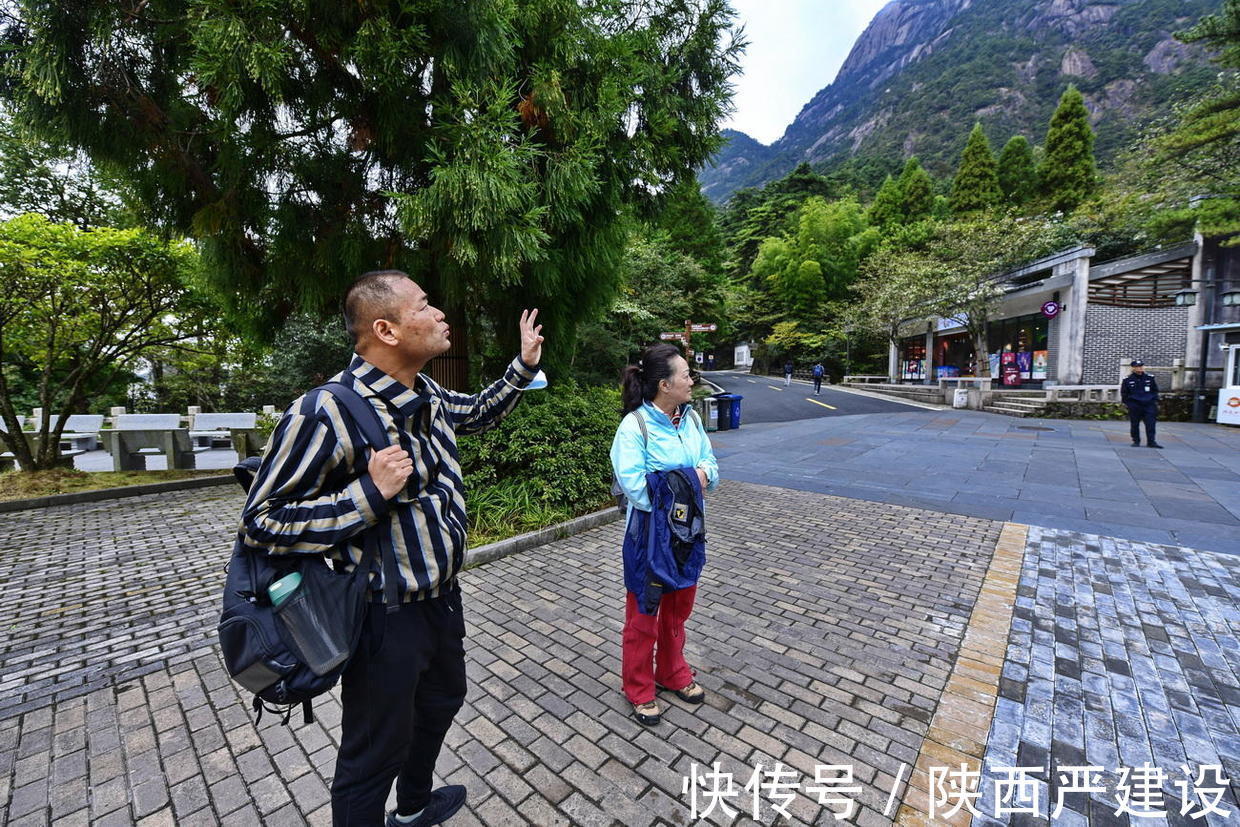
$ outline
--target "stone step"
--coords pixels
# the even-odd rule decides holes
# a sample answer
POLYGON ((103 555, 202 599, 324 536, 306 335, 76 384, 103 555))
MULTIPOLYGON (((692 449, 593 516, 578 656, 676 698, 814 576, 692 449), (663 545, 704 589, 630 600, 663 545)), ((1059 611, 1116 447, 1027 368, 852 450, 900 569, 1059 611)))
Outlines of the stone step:
POLYGON ((993 405, 983 406, 983 410, 992 413, 1016 417, 1025 417, 1030 415, 1031 411, 1024 409, 1015 409, 1007 407, 1001 407, 993 405))

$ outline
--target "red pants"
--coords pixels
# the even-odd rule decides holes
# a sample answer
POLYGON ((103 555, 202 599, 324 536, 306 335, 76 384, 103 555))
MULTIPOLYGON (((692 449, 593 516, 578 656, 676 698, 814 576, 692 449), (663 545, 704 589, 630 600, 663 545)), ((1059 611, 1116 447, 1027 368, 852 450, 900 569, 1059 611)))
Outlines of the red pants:
POLYGON ((693 672, 683 658, 684 625, 692 610, 696 591, 694 587, 663 593, 656 615, 645 615, 638 612, 635 594, 627 593, 625 621, 622 637, 622 681, 624 694, 631 703, 642 704, 655 700, 656 684, 673 690, 682 689, 694 681, 693 672))

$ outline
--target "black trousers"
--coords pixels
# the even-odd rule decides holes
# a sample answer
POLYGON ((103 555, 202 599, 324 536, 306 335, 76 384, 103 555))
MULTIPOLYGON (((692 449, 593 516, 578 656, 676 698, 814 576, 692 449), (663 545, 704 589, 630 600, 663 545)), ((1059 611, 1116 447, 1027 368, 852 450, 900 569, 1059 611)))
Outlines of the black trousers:
POLYGON ((1155 433, 1156 429, 1157 407, 1157 402, 1127 402, 1130 424, 1131 438, 1134 443, 1140 443, 1140 423, 1144 420, 1147 444, 1156 443, 1155 433))
POLYGON ((815 393, 819 393, 821 388, 822 378, 820 377, 814 377, 813 380, 815 393))
POLYGON ((378 827, 384 823, 386 799, 395 778, 399 813, 420 811, 430 799, 435 764, 444 738, 466 695, 466 673, 463 642, 465 631, 459 588, 435 598, 403 604, 397 612, 388 614, 383 604, 371 604, 358 649, 342 677, 342 735, 331 792, 333 823, 337 827, 378 827))

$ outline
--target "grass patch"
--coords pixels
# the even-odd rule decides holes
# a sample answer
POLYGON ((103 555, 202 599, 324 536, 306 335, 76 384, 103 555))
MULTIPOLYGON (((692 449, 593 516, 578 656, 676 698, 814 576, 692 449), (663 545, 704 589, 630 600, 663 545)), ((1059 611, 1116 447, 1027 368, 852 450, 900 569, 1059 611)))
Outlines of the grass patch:
POLYGON ((0 473, 0 501, 6 501, 134 485, 146 484, 199 477, 218 476, 228 472, 219 470, 196 470, 190 469, 161 471, 88 472, 64 469, 32 472, 16 471, 0 473))
POLYGON ((552 505, 538 499, 533 486, 516 483, 504 485, 484 486, 471 490, 467 480, 466 487, 467 510, 469 521, 469 547, 476 547, 548 527, 616 504, 611 496, 581 503, 575 509, 559 504, 552 505))

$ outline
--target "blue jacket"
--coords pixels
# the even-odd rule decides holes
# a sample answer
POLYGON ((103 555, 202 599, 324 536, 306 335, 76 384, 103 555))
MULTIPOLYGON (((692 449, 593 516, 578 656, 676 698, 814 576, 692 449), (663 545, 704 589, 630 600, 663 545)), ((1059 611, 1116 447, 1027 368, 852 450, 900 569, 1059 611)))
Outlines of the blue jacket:
POLYGON ((656 614, 662 593, 695 586, 705 562, 705 535, 703 517, 703 495, 695 468, 687 467, 666 471, 655 471, 646 475, 648 491, 653 505, 651 511, 630 510, 623 547, 625 588, 636 596, 639 611, 644 614, 656 614), (687 508, 688 499, 683 496, 687 492, 694 502, 687 508), (694 517, 691 525, 686 525, 688 514, 694 517))

